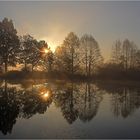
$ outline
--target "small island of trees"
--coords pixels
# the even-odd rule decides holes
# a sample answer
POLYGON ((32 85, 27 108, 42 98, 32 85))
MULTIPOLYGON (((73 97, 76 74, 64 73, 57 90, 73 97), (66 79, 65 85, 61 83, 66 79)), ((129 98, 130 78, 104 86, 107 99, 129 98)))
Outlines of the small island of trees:
POLYGON ((56 48, 55 52, 52 51, 45 40, 39 40, 39 41, 30 35, 29 34, 21 36, 18 35, 13 23, 13 21, 8 19, 9 18, 4 18, 0 23, 0 78, 8 78, 10 77, 15 78, 40 77, 47 78, 49 77, 54 78, 79 79, 77 78, 84 79, 127 79, 140 80, 140 50, 134 42, 127 39, 123 40, 125 41, 116 40, 112 47, 112 52, 110 60, 104 63, 104 59, 101 53, 99 45, 97 41, 93 36, 89 34, 85 34, 80 38, 73 32, 68 33, 61 45, 56 48), (12 65, 12 67, 23 66, 18 70, 8 70, 12 65))

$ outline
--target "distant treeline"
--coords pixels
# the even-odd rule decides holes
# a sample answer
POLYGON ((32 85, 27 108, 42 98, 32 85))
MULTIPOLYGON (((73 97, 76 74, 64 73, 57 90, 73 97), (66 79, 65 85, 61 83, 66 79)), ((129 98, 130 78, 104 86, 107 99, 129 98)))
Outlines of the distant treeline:
POLYGON ((112 48, 112 57, 108 62, 104 63, 100 50, 98 43, 92 35, 86 34, 79 38, 75 33, 71 32, 65 38, 61 45, 56 48, 55 52, 52 52, 50 48, 47 43, 43 40, 38 41, 30 35, 18 36, 15 28, 12 21, 6 18, 4 18, 0 23, 0 63, 1 67, 0 68, 1 74, 3 70, 6 74, 8 71, 8 66, 16 66, 22 64, 22 69, 20 70, 25 72, 34 71, 38 71, 42 70, 44 72, 53 74, 56 73, 64 75, 77 76, 92 78, 92 77, 97 78, 115 78, 120 79, 124 78, 140 79, 140 51, 134 42, 132 42, 126 39, 122 42, 118 40, 115 42, 112 48))

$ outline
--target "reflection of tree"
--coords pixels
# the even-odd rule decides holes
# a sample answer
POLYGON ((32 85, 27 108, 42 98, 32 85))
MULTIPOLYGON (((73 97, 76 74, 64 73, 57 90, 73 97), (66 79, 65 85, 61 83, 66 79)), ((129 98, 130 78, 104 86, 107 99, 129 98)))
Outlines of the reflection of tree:
POLYGON ((86 84, 84 84, 83 87, 83 92, 82 90, 79 96, 79 104, 80 102, 79 109, 79 116, 80 120, 82 120, 84 122, 89 121, 94 117, 96 116, 98 109, 100 101, 101 103, 102 97, 100 93, 99 91, 98 93, 98 90, 95 85, 88 83, 86 84))
POLYGON ((97 113, 98 108, 102 98, 100 93, 98 93, 96 88, 95 86, 90 84, 91 83, 86 84, 82 84, 82 86, 76 85, 75 86, 72 82, 70 86, 63 87, 63 91, 61 87, 60 91, 59 88, 56 93, 57 93, 55 97, 55 104, 59 107, 60 107, 64 117, 70 124, 72 123, 79 117, 83 122, 90 121, 97 113))
POLYGON ((29 118, 33 116, 34 114, 38 113, 42 114, 46 111, 48 107, 51 103, 52 102, 52 98, 49 98, 47 101, 42 99, 39 94, 40 93, 38 93, 31 91, 21 91, 20 97, 21 95, 22 97, 22 117, 27 118, 29 118))
POLYGON ((5 86, 1 87, 0 90, 0 132, 1 130, 3 134, 11 133, 13 126, 16 122, 17 117, 28 118, 32 116, 37 113, 44 113, 47 109, 47 107, 51 104, 52 100, 52 94, 50 90, 49 95, 49 97, 44 99, 42 97, 38 91, 28 90, 17 90, 16 87, 8 87, 7 82, 5 82, 5 86))
POLYGON ((0 78, 0 86, 2 86, 3 82, 0 78))
POLYGON ((11 133, 13 126, 16 122, 16 118, 18 117, 19 111, 18 101, 16 99, 16 93, 17 93, 15 89, 13 88, 8 89, 7 87, 7 83, 5 83, 5 87, 4 88, 0 88, 0 131, 2 131, 2 132, 5 136, 8 132, 11 133))
POLYGON ((103 90, 107 92, 109 94, 111 94, 111 105, 113 114, 117 117, 121 116, 125 118, 126 118, 130 115, 135 112, 136 109, 140 107, 140 91, 139 84, 137 83, 133 83, 129 82, 123 83, 119 81, 120 82, 114 81, 109 82, 105 81, 107 82, 98 82, 98 87, 103 90))
POLYGON ((61 110, 65 119, 69 122, 68 123, 72 124, 77 118, 78 117, 78 113, 75 107, 75 99, 73 93, 74 95, 74 87, 73 83, 69 85, 66 89, 55 92, 57 93, 57 96, 55 97, 55 101, 57 105, 57 106, 61 107, 61 110))
POLYGON ((15 125, 17 117, 25 118, 29 118, 38 113, 43 114, 47 109, 53 100, 56 106, 60 108, 63 115, 69 124, 71 124, 79 118, 82 122, 87 122, 93 119, 97 114, 102 98, 103 88, 111 97, 112 109, 115 116, 122 116, 125 118, 135 111, 136 109, 140 107, 140 89, 136 88, 127 87, 114 85, 114 86, 110 85, 106 86, 104 83, 101 88, 97 87, 95 84, 89 83, 69 83, 61 85, 53 86, 48 84, 40 84, 35 86, 31 86, 31 88, 24 89, 19 86, 12 86, 6 83, 2 84, 0 90, 0 131, 4 134, 11 133, 14 123, 15 125))
POLYGON ((121 92, 113 93, 112 96, 112 107, 114 115, 118 117, 118 116, 122 115, 121 116, 125 118, 127 117, 135 111, 135 109, 136 109, 140 107, 140 91, 136 90, 133 90, 129 88, 124 87, 126 88, 123 88, 119 91, 121 92))

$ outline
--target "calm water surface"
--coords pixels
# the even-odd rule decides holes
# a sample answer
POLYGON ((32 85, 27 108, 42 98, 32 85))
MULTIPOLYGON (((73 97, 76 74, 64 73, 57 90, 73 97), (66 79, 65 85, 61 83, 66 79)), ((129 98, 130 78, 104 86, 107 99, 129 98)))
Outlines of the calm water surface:
POLYGON ((24 81, 20 82, 14 81, 1 81, 0 84, 0 138, 140 138, 140 87, 136 84, 119 84, 110 82, 82 83, 56 82, 48 82, 47 80, 41 81, 24 81))

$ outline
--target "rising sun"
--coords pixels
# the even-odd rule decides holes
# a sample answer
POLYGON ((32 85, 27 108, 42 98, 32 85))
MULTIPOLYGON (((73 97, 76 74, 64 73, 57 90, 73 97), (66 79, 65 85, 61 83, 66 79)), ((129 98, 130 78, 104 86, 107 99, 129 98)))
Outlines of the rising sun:
MULTIPOLYGON (((41 40, 45 40, 50 48, 52 52, 55 52, 55 50, 57 46, 54 40, 50 38, 43 37, 42 39, 41 37, 41 40)), ((48 50, 47 49, 43 50, 46 52, 44 53, 48 53, 48 50)))

